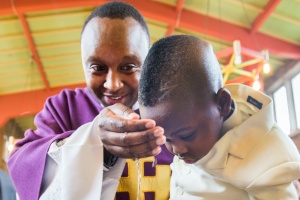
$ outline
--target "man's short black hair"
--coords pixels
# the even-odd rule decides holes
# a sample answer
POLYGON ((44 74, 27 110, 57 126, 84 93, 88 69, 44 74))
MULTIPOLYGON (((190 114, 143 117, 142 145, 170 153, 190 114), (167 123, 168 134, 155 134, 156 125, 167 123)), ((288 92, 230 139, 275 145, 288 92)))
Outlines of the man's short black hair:
POLYGON ((143 17, 136 8, 129 4, 124 2, 114 1, 116 2, 112 2, 106 3, 94 9, 90 15, 89 15, 85 21, 82 29, 82 33, 90 20, 96 17, 103 18, 107 17, 111 19, 124 19, 128 17, 132 17, 133 18, 140 24, 147 35, 150 43, 150 36, 149 32, 148 27, 143 17))
POLYGON ((139 103, 144 106, 151 107, 164 102, 168 100, 172 100, 180 98, 186 99, 190 97, 202 98, 205 97, 213 97, 222 86, 222 76, 219 64, 210 44, 207 42, 196 37, 188 35, 175 35, 158 40, 152 47, 151 47, 143 65, 139 85, 139 103))

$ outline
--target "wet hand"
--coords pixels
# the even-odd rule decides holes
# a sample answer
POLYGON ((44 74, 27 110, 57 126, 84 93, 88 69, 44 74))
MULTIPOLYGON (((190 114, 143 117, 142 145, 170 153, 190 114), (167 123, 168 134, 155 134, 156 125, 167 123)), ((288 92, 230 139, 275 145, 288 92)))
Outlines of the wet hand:
POLYGON ((139 158, 153 156, 158 155, 161 151, 161 147, 166 141, 163 128, 156 126, 155 121, 148 119, 140 119, 139 115, 137 114, 131 109, 127 107, 122 104, 115 104, 115 105, 107 107, 101 111, 99 115, 99 119, 100 137, 106 150, 112 154, 119 157, 124 158, 139 158))

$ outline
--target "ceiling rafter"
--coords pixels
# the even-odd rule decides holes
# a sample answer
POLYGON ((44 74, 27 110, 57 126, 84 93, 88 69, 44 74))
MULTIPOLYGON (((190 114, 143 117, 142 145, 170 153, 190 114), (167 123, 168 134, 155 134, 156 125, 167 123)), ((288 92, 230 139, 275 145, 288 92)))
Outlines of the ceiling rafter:
MULTIPOLYGON (((243 46, 250 49, 259 50, 268 49, 271 54, 291 59, 300 59, 300 46, 295 44, 290 43, 262 33, 257 33, 252 35, 249 29, 237 26, 202 14, 186 10, 182 10, 180 20, 178 27, 189 29, 193 31, 199 32, 204 34, 208 34, 212 36, 226 41, 231 42, 237 39, 240 40, 243 46), (205 20, 207 22, 207 26, 201 26, 205 20), (220 33, 219 26, 222 26, 222 33, 220 33), (256 43, 258 43, 260 49, 257 49, 256 43), (258 42, 252 42, 256 40, 258 42)), ((71 8, 75 7, 90 6, 97 6, 109 1, 89 0, 63 0, 54 2, 49 0, 40 1, 38 0, 19 0, 15 6, 19 11, 24 13, 55 9, 71 8)), ((169 24, 176 24, 177 16, 177 10, 172 6, 153 1, 145 0, 125 0, 129 3, 136 7, 145 17, 160 21, 169 24)), ((9 0, 1 0, 3 6, 0 6, 0 14, 5 15, 14 14, 9 0)))
POLYGON ((238 39, 244 47, 258 51, 268 49, 270 53, 280 57, 291 59, 300 59, 300 46, 272 37, 262 33, 257 33, 252 35, 248 29, 231 24, 223 21, 206 16, 201 14, 187 11, 183 10, 179 27, 185 28, 191 30, 212 36, 226 41, 231 42, 238 39), (200 25, 206 20, 206 27, 200 25), (219 29, 220 25, 223 28, 221 33, 219 29))
POLYGON ((27 58, 29 59, 26 59, 15 61, 4 62, 0 62, 1 66, 0 69, 3 65, 4 68, 4 66, 6 67, 10 66, 23 64, 27 64, 32 62, 31 58, 27 58))
POLYGON ((83 27, 74 27, 76 28, 60 29, 53 30, 41 31, 32 33, 32 35, 37 36, 47 35, 52 34, 59 34, 73 32, 80 32, 82 28, 83 27))
POLYGON ((174 30, 178 25, 180 20, 181 13, 183 8, 184 0, 177 0, 176 11, 176 22, 174 24, 170 24, 167 31, 166 36, 169 36, 173 34, 174 30))
MULTIPOLYGON (((21 47, 23 48, 17 48, 4 50, 0 50, 0 55, 14 54, 17 53, 29 51, 29 49, 27 48, 21 47)), ((1 41, 1 37, 0 39, 1 41)))
POLYGON ((56 48, 61 47, 69 46, 74 45, 78 45, 79 47, 80 43, 79 41, 70 41, 72 42, 68 42, 58 43, 50 44, 38 45, 37 47, 39 50, 42 49, 56 48))
POLYGON ((251 33, 253 34, 257 32, 262 25, 267 19, 279 4, 282 1, 280 0, 269 0, 269 1, 265 7, 262 13, 259 14, 252 24, 252 26, 251 33))
MULTIPOLYGON (((27 70, 23 70, 21 71, 22 70, 18 71, 18 73, 19 75, 24 76, 35 75, 35 72, 33 72, 30 70, 31 71, 27 70)), ((0 75, 0 78, 8 78, 12 79, 10 78, 17 72, 13 71, 10 71, 12 72, 6 72, 0 75)), ((14 79, 13 82, 15 82, 14 79)), ((36 73, 38 73, 37 71, 36 73)))
POLYGON ((18 16, 25 34, 27 40, 34 60, 35 61, 39 71, 41 77, 43 81, 44 85, 47 91, 48 89, 49 91, 50 87, 49 83, 48 81, 44 70, 43 67, 41 60, 40 60, 38 52, 35 46, 35 44, 32 37, 28 24, 25 18, 24 14, 20 13, 18 13, 18 16))
POLYGON ((63 89, 67 88, 72 89, 85 87, 87 85, 83 83, 79 84, 67 86, 62 87, 52 88, 48 91, 43 90, 45 89, 33 91, 28 92, 18 93, 2 96, 0 96, 0 108, 1 112, 0 119, 0 127, 1 127, 11 118, 19 117, 25 115, 30 115, 38 113, 42 108, 44 104, 46 99, 50 96, 57 94, 63 89))
MULTIPOLYGON (((266 8, 262 8, 249 4, 246 2, 238 0, 223 0, 239 6, 243 6, 248 9, 255 12, 262 13, 263 13, 266 8)), ((298 25, 300 22, 298 20, 290 18, 290 17, 285 16, 278 13, 274 13, 273 11, 272 16, 273 17, 287 22, 294 23, 296 25, 298 25)), ((297 0, 293 0, 295 1, 297 0)))
POLYGON ((73 52, 75 53, 70 53, 57 55, 45 56, 42 57, 43 61, 51 60, 56 59, 58 59, 70 57, 81 57, 81 53, 79 52, 73 52))

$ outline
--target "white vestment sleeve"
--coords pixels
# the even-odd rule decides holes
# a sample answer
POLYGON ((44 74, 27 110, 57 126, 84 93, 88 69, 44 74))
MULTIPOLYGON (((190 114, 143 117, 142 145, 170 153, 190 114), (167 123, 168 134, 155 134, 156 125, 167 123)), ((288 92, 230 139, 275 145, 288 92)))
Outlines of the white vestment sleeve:
POLYGON ((113 200, 115 195, 121 174, 124 168, 125 163, 125 159, 118 159, 118 160, 114 167, 104 170, 103 161, 103 145, 99 137, 98 118, 96 117, 93 122, 83 125, 72 134, 61 147, 51 147, 57 144, 52 144, 48 152, 46 165, 42 187, 43 185, 42 191, 46 191, 42 195, 40 199, 53 199, 72 200, 76 199, 95 200, 99 199, 106 200, 113 200), (51 170, 53 175, 49 177, 49 170, 51 170), (50 169, 55 169, 55 173, 50 169), (59 193, 60 198, 56 198, 59 193), (60 187, 59 192, 56 190, 60 187), (48 159, 54 159, 51 161, 48 159))

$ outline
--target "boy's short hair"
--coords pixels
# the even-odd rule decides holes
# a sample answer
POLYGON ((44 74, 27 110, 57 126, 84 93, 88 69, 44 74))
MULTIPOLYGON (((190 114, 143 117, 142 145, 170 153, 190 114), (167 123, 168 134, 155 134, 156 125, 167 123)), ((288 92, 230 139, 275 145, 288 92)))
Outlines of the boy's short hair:
POLYGON ((210 44, 205 41, 193 36, 187 35, 175 35, 158 40, 152 47, 151 47, 143 65, 139 85, 139 101, 140 105, 151 107, 171 99, 174 97, 179 98, 200 97, 200 98, 216 94, 218 90, 222 87, 222 76, 219 64, 210 44))
POLYGON ((111 19, 124 19, 127 17, 131 17, 135 19, 141 26, 147 35, 150 44, 150 36, 149 32, 148 27, 143 17, 138 10, 131 5, 127 3, 123 2, 110 2, 102 5, 94 9, 91 14, 87 17, 83 25, 81 34, 84 30, 86 26, 90 20, 96 17, 103 18, 107 17, 111 19))

